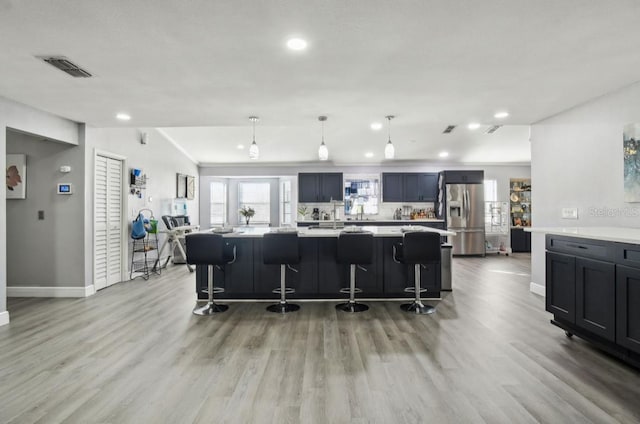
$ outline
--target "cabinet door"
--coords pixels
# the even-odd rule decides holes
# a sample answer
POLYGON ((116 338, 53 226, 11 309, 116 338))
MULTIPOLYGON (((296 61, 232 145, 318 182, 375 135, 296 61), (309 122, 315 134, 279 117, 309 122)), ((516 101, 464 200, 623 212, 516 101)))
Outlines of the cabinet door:
POLYGON ((432 173, 425 173, 423 174, 419 174, 418 178, 418 182, 419 192, 420 201, 433 202, 437 200, 438 190, 438 174, 432 173))
POLYGON ((228 296, 232 298, 234 294, 244 295, 254 294, 254 269, 253 239, 232 238, 234 239, 229 239, 229 243, 236 246, 236 261, 232 264, 224 265, 225 273, 225 292, 220 297, 228 296))
POLYGON ((390 238, 385 237, 383 240, 383 250, 382 254, 383 260, 383 269, 384 293, 386 296, 405 297, 404 289, 408 286, 408 277, 407 272, 408 268, 405 264, 398 263, 393 260, 393 245, 397 243, 402 243, 402 237, 396 237, 390 238))
POLYGON ((403 183, 403 201, 408 202, 416 202, 421 201, 420 178, 420 174, 412 173, 404 174, 403 183))
MULTIPOLYGON (((527 248, 526 235, 522 228, 513 228, 510 230, 511 240, 511 246, 512 252, 527 252, 527 248)), ((530 245, 529 250, 530 252, 530 245)))
POLYGON ((331 200, 335 200, 342 201, 343 199, 344 186, 342 173, 322 173, 320 180, 320 188, 319 201, 326 202, 330 202, 331 200))
POLYGON ((576 325, 581 327, 610 341, 614 341, 615 337, 615 267, 612 263, 577 257, 576 262, 576 325))
POLYGON ((640 354, 640 269, 617 265, 616 270, 616 342, 621 345, 640 354))
POLYGON ((403 202, 403 173, 383 173, 382 176, 383 187, 382 196, 384 202, 403 202))
POLYGON ((311 203, 319 201, 319 185, 318 181, 319 175, 315 173, 298 173, 298 202, 303 203, 311 203))
POLYGON ((337 238, 333 237, 318 238, 318 294, 322 297, 340 298, 343 295, 338 292, 343 287, 342 283, 347 277, 346 267, 337 263, 336 257, 337 245, 337 238))
POLYGON ((574 324, 576 319, 575 302, 576 296, 575 267, 575 257, 563 254, 551 252, 546 252, 546 310, 552 313, 557 317, 574 324))

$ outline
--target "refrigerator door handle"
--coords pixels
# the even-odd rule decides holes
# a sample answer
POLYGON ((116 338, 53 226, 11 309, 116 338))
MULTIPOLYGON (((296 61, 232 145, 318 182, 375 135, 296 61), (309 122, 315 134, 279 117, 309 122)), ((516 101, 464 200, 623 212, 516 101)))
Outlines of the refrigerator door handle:
POLYGON ((464 195, 465 203, 465 220, 467 221, 467 225, 469 225, 469 221, 468 223, 469 218, 470 200, 469 192, 468 189, 465 189, 464 195))

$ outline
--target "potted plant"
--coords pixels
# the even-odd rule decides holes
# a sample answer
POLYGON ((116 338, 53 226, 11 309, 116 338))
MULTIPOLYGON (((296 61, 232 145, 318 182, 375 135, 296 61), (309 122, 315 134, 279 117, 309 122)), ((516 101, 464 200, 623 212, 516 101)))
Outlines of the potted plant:
POLYGON ((240 210, 239 208, 239 212, 245 219, 246 224, 248 227, 251 217, 255 216, 255 210, 249 206, 243 206, 240 210))
POLYGON ((302 205, 304 206, 298 206, 297 213, 298 211, 298 214, 301 218, 301 220, 304 220, 306 216, 308 209, 306 205, 302 205))

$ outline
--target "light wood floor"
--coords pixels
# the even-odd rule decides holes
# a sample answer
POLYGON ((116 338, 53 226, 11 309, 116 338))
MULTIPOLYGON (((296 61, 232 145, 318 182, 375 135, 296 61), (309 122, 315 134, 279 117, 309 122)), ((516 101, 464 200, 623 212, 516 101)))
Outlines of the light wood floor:
POLYGON ((549 324, 550 315, 544 311, 544 300, 529 292, 529 256, 454 259, 454 291, 437 304, 438 312, 428 317, 401 313, 397 302, 370 302, 371 310, 355 316, 335 311, 333 303, 304 303, 300 312, 282 316, 266 312, 264 303, 233 303, 228 312, 214 317, 192 316, 194 277, 182 266, 170 269, 160 277, 123 283, 85 299, 9 299, 10 325, 0 328, 0 423, 217 423, 221 422, 414 423, 531 423, 640 422, 640 373, 599 352, 580 339, 567 339, 561 330, 549 324))

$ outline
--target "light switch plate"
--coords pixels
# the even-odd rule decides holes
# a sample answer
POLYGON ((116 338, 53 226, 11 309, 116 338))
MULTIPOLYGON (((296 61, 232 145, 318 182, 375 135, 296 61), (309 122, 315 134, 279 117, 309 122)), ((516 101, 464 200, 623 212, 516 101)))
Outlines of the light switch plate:
POLYGON ((562 208, 562 218, 565 219, 578 219, 578 209, 576 208, 562 208))

